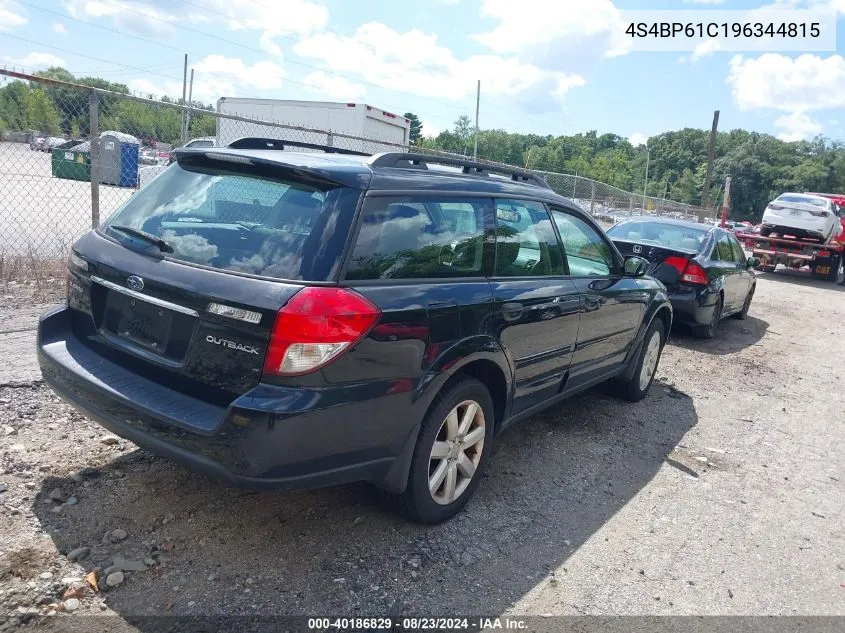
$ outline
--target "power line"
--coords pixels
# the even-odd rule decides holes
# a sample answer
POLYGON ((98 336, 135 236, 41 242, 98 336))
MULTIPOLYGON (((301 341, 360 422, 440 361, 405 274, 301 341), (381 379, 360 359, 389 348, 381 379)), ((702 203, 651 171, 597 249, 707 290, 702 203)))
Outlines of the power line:
POLYGON ((144 73, 152 74, 164 77, 170 79, 179 79, 177 77, 150 70, 97 57, 92 56, 41 42, 15 35, 4 33, 2 37, 6 37, 22 41, 39 46, 48 48, 69 54, 130 69, 144 73))

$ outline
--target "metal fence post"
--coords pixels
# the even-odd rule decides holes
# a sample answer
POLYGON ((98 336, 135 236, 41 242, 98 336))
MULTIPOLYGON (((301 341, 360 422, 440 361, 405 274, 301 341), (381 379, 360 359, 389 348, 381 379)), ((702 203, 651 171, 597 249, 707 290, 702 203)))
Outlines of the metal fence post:
POLYGON ((633 214, 633 197, 629 195, 629 206, 628 215, 630 218, 633 214))
POLYGON ((595 215, 595 195, 596 183, 593 179, 591 182, 591 192, 590 207, 590 211, 591 215, 595 215))
POLYGON ((91 201, 91 216, 92 228, 97 228, 100 222, 99 217, 99 140, 98 117, 98 96, 95 90, 91 90, 89 94, 89 127, 90 161, 91 201))

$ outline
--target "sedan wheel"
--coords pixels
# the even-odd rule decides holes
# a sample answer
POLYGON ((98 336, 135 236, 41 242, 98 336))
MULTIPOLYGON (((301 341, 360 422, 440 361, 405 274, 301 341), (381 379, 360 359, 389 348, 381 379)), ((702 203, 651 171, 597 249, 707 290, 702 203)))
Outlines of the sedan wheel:
POLYGON ((840 259, 835 281, 839 285, 845 285, 845 252, 840 257, 840 259))
POLYGON ((454 407, 449 413, 441 425, 429 456, 429 491, 434 501, 441 505, 451 504, 465 492, 475 474, 482 455, 486 433, 484 412, 478 403, 468 399, 454 407))

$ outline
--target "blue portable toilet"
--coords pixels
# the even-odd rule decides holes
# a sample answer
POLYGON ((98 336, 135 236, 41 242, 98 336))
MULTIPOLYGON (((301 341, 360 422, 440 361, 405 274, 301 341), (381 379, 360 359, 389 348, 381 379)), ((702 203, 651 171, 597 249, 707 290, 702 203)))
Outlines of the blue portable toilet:
POLYGON ((120 148, 120 171, 118 185, 126 187, 137 187, 139 178, 139 145, 128 143, 121 143, 120 148))

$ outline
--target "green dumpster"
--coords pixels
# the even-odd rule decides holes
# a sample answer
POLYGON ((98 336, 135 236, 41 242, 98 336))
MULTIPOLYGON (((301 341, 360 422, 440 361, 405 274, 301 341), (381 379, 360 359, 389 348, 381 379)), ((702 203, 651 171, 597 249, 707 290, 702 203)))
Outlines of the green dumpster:
POLYGON ((84 143, 72 148, 63 150, 57 149, 51 152, 52 176, 59 178, 86 181, 90 181, 90 144, 84 143))

